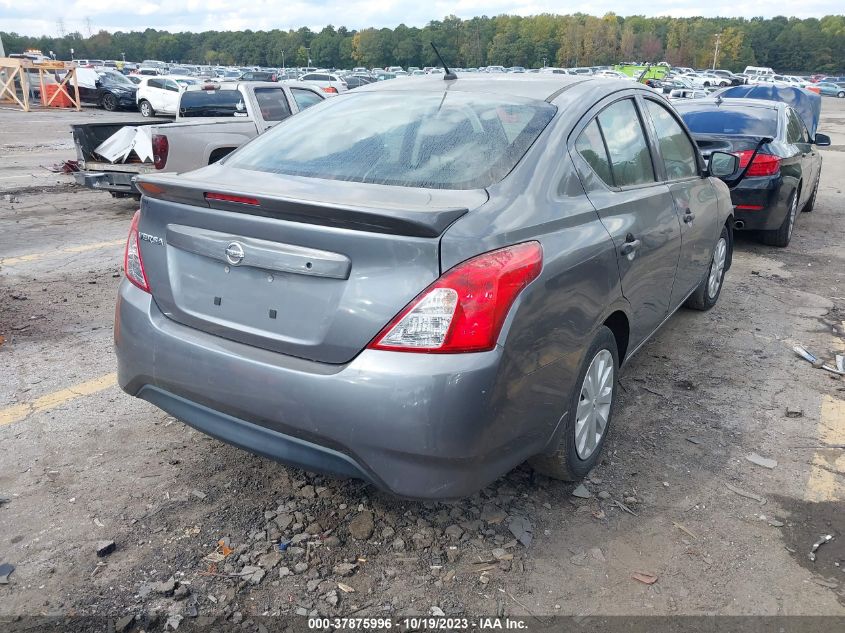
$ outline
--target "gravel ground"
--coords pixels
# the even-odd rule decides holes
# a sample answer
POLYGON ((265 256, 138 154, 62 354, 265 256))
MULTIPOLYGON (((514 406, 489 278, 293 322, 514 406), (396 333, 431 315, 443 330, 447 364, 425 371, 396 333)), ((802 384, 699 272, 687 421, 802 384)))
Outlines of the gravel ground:
POLYGON ((451 503, 422 503, 389 498, 361 482, 336 480, 288 468, 212 440, 113 386, 112 317, 125 236, 135 203, 76 188, 62 175, 28 181, 20 174, 73 156, 66 127, 70 121, 105 118, 102 112, 25 114, 0 109, 0 446, 0 562, 16 565, 7 585, 0 585, 0 616, 67 615, 139 616, 172 623, 198 616, 238 623, 260 615, 345 615, 478 614, 528 616, 542 623, 549 615, 845 615, 845 382, 797 358, 790 349, 798 342, 827 357, 845 348, 845 264, 842 183, 845 178, 845 102, 825 98, 822 130, 832 135, 834 146, 826 150, 816 211, 799 216, 791 247, 778 250, 741 238, 718 306, 707 314, 680 310, 629 364, 621 376, 621 397, 603 460, 580 489, 536 475, 523 465, 469 499, 451 503), (827 533, 835 538, 819 547, 815 562, 808 557, 812 544, 827 533), (778 463, 771 469, 748 461, 753 453, 778 463), (113 540, 114 551, 98 558, 97 549, 113 540))

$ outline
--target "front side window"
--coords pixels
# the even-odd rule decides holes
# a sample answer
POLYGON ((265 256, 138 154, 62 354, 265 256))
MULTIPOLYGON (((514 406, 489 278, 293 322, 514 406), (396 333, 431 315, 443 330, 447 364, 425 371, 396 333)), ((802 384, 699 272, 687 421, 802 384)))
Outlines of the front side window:
POLYGON ((665 166, 667 178, 671 180, 681 179, 698 176, 697 151, 679 123, 665 107, 647 98, 646 108, 654 124, 661 156, 665 166))
POLYGON ((614 182, 618 188, 655 182, 655 177, 647 142, 635 105, 631 99, 624 99, 607 107, 597 117, 606 143, 614 182))
POLYGON ((416 94, 411 100, 405 92, 384 91, 336 97, 285 121, 246 146, 229 160, 229 166, 243 169, 325 179, 413 187, 452 189, 482 188, 499 181, 509 173, 554 116, 556 107, 543 101, 496 95, 459 92, 436 92, 416 94))
POLYGON ((320 96, 310 90, 306 90, 299 88, 291 88, 292 95, 297 104, 300 111, 318 103, 323 100, 320 96))
POLYGON ((147 86, 151 88, 162 89, 163 87, 163 81, 159 79, 150 79, 148 82, 147 86))

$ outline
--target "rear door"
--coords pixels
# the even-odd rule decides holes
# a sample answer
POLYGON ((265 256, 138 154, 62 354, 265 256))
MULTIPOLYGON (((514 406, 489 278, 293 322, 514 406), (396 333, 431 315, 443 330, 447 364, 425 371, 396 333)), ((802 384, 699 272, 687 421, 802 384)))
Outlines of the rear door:
POLYGON ((605 101, 591 111, 572 136, 574 143, 570 149, 588 196, 615 244, 623 292, 632 309, 632 346, 636 345, 649 335, 667 316, 681 246, 680 224, 669 187, 657 178, 645 130, 632 93, 627 97, 611 102, 605 101))
POLYGON ((820 168, 821 158, 815 146, 811 143, 809 133, 800 116, 791 108, 787 108, 787 142, 795 146, 797 150, 796 159, 800 165, 802 186, 801 197, 798 205, 803 205, 811 196, 820 168))
POLYGON ((652 150, 656 156, 659 177, 665 180, 671 192, 676 211, 681 221, 681 251, 670 303, 671 308, 681 304, 698 285, 708 270, 713 247, 721 230, 718 224, 718 204, 715 191, 709 180, 701 175, 697 149, 674 113, 655 99, 644 97, 641 102, 652 134, 653 142, 652 150))

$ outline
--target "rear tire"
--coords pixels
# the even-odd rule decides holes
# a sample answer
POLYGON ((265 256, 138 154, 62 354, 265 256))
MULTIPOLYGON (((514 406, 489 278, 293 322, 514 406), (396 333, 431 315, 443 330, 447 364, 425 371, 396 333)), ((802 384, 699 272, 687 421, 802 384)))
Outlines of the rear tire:
POLYGON ((688 308, 703 311, 711 309, 718 302, 724 279, 724 274, 731 257, 731 241, 727 226, 723 226, 721 233, 714 247, 707 273, 701 283, 686 301, 684 305, 688 308))
POLYGON ((152 117, 156 114, 150 103, 146 100, 141 100, 139 103, 139 110, 142 116, 147 117, 152 117))
POLYGON ((610 329, 603 325, 599 329, 583 358, 570 402, 569 411, 563 424, 557 449, 551 455, 537 455, 528 461, 537 472, 562 481, 575 481, 583 478, 595 467, 610 429, 613 409, 616 400, 619 359, 616 341, 610 329))
POLYGON ((811 212, 814 208, 818 190, 820 178, 820 174, 818 175, 810 198, 802 210, 802 212, 811 212))
POLYGON ((798 191, 796 190, 791 195, 789 200, 788 211, 780 227, 773 231, 765 231, 762 235, 762 242, 767 245, 784 248, 790 243, 793 231, 795 219, 797 215, 797 209, 798 191))

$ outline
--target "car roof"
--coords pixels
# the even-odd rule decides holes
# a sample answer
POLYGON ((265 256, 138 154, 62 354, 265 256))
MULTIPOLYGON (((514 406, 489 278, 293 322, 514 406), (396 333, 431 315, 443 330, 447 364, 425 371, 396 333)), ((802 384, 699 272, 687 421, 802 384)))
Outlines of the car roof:
POLYGON ((444 90, 477 93, 493 93, 542 100, 550 100, 563 91, 580 84, 592 84, 609 86, 618 82, 617 89, 636 88, 637 84, 628 80, 613 80, 548 73, 532 75, 515 77, 504 75, 495 76, 485 75, 459 75, 458 80, 446 81, 441 75, 431 76, 410 82, 403 81, 393 82, 380 82, 356 88, 356 92, 379 91, 440 92, 444 90))

